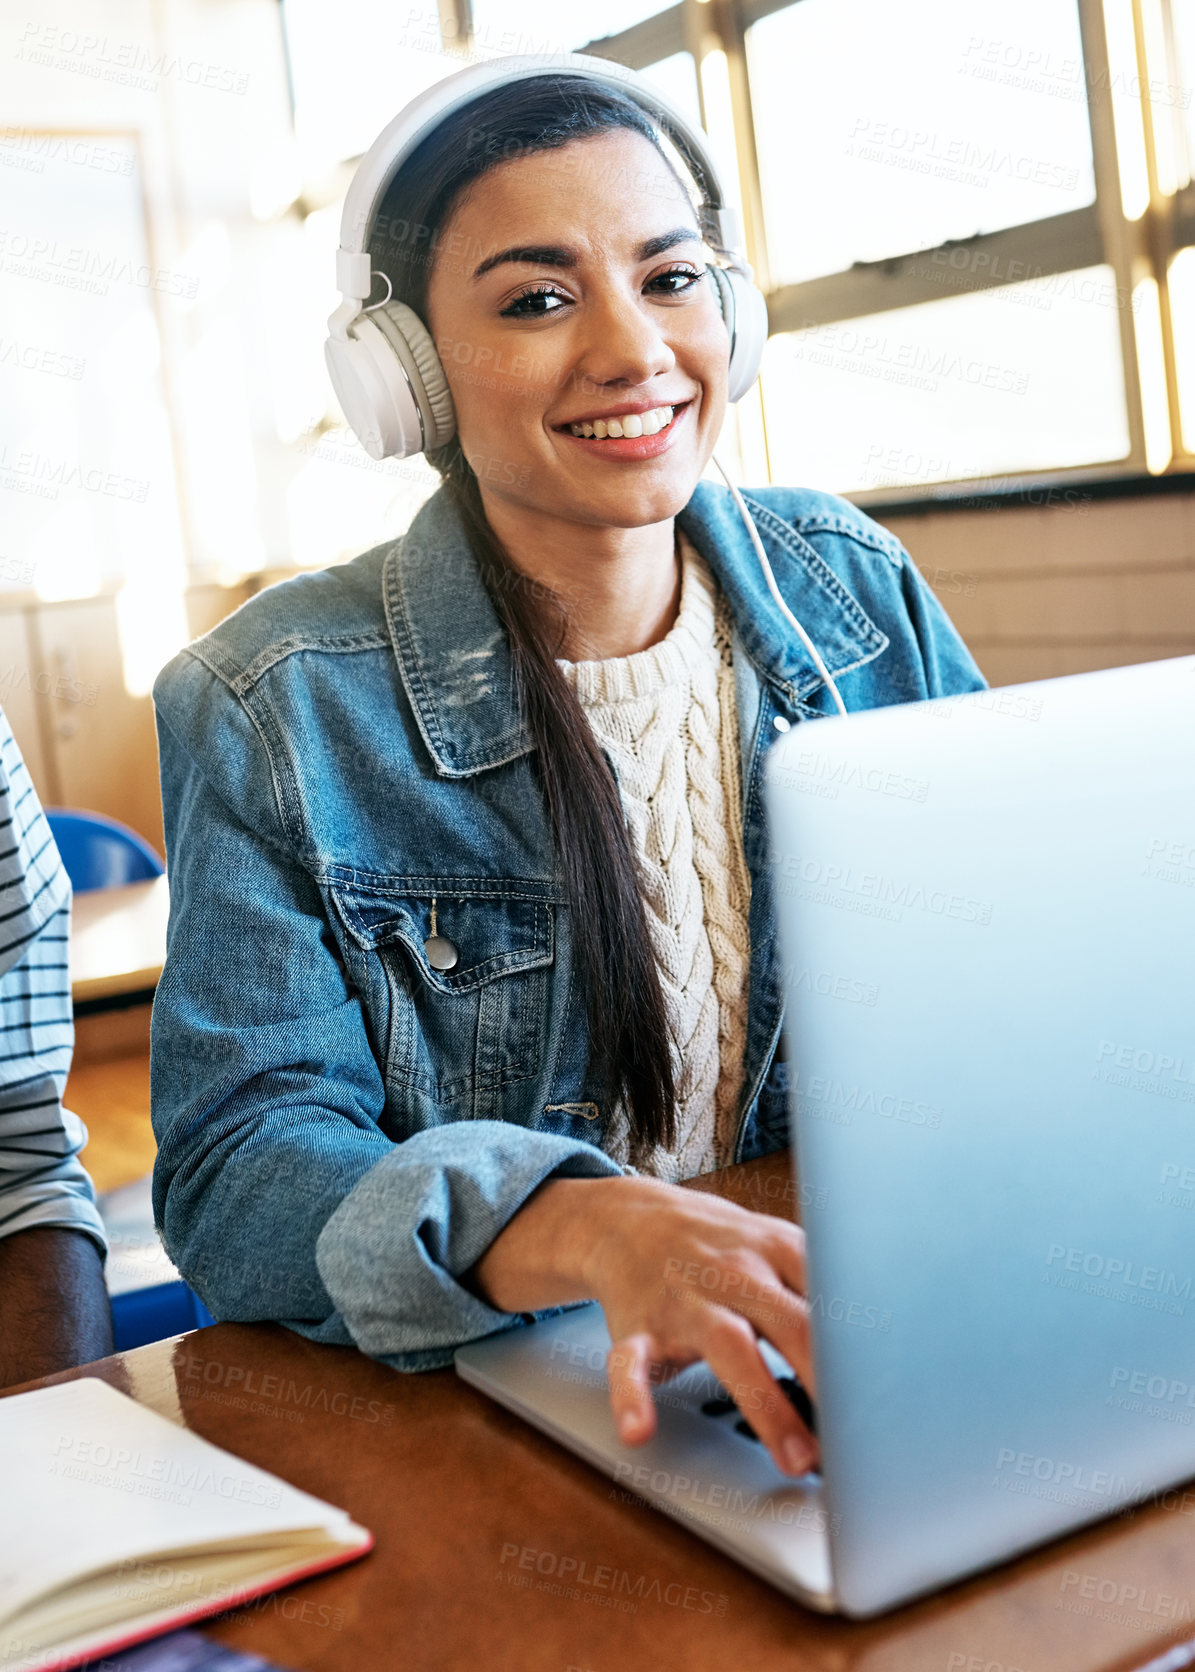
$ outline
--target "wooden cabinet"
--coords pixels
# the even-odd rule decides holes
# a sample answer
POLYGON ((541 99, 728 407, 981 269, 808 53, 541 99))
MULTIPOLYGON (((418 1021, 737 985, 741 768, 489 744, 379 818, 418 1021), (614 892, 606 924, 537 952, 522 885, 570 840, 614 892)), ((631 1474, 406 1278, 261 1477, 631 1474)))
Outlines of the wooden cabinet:
MULTIPOLYGON (((43 805, 76 807, 105 814, 130 826, 165 855, 154 716, 151 696, 131 694, 126 685, 115 598, 112 594, 51 603, 26 592, 0 596, 0 700, 43 805)), ((255 582, 233 587, 199 587, 187 598, 189 630, 198 637, 249 597, 255 582)))

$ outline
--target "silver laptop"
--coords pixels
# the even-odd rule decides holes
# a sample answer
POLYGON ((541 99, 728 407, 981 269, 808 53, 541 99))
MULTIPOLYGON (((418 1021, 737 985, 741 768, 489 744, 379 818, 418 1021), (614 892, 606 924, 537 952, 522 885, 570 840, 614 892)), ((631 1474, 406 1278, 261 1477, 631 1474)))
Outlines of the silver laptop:
POLYGON ((1175 1490, 1195 1472, 1195 656, 803 723, 772 749, 767 784, 774 889, 785 975, 791 1120, 807 1240, 822 1471, 794 1482, 739 1425, 705 1366, 694 1367, 658 1390, 659 1435, 639 1449, 618 1442, 602 1376, 608 1340, 599 1308, 591 1305, 466 1346, 455 1355, 460 1375, 808 1606, 867 1617, 1143 1499, 1195 1513, 1195 1491, 1175 1490))

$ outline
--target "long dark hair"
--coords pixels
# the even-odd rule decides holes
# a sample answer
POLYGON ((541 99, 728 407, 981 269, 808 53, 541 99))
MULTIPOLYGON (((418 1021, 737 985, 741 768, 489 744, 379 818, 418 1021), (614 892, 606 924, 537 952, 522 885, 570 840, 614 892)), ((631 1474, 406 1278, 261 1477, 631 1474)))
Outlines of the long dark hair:
MULTIPOLYGON (((477 478, 456 437, 427 455, 459 511, 473 554, 510 644, 518 696, 533 743, 571 915, 575 963, 586 1005, 591 1080, 607 1106, 625 1105, 630 1121, 630 1158, 642 1160, 654 1145, 672 1146, 676 1134, 674 1081, 667 1014, 639 885, 638 865, 624 819, 616 782, 583 711, 556 663, 567 631, 567 614, 560 598, 522 578, 485 516, 477 478)), ((408 304, 426 324, 428 283, 438 238, 461 191, 495 165, 614 129, 631 129, 648 139, 677 174, 646 115, 632 100, 603 85, 557 71, 492 89, 443 123, 412 154, 382 200, 371 240, 372 263, 390 278, 394 297, 408 304)))

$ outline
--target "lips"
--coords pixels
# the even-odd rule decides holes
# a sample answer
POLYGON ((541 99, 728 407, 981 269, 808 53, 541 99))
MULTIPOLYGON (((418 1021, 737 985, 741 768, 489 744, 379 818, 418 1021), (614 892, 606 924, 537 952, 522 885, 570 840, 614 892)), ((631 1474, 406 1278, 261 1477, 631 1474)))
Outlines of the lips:
POLYGON ((691 403, 687 400, 671 404, 662 403, 654 407, 635 410, 627 409, 608 418, 596 417, 556 426, 560 431, 578 439, 609 440, 649 438, 667 429, 681 410, 691 403))

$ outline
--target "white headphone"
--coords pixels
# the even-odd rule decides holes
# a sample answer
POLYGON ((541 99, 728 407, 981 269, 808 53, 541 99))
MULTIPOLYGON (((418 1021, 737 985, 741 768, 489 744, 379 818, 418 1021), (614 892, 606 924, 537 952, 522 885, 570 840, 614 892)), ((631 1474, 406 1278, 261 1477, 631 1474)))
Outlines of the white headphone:
POLYGON ((767 336, 767 310, 745 255, 738 212, 725 204, 716 168, 704 138, 633 71, 617 63, 571 52, 501 58, 473 65, 449 75, 409 103, 375 140, 355 172, 344 203, 336 279, 344 301, 329 318, 325 357, 332 384, 348 424, 372 458, 405 457, 441 446, 455 434, 456 418, 445 374, 429 332, 410 306, 391 300, 365 308, 374 280, 367 244, 384 194, 410 154, 442 121, 486 92, 508 82, 557 73, 579 76, 620 90, 660 124, 691 171, 703 197, 703 232, 729 258, 730 268, 709 265, 731 340, 727 399, 737 401, 756 381, 767 336))
MULTIPOLYGON (((366 307, 374 278, 367 244, 385 192, 412 151, 447 117, 498 85, 551 73, 567 73, 616 88, 657 121, 679 152, 701 191, 703 234, 729 259, 729 268, 708 264, 730 336, 727 399, 737 402, 756 381, 767 339, 767 308, 746 257, 738 212, 727 204, 705 138, 632 70, 616 62, 573 53, 505 57, 465 68, 449 75, 409 103, 383 130, 359 164, 346 194, 337 258, 337 283, 343 299, 329 319, 325 358, 332 384, 347 422, 371 458, 406 457, 443 446, 456 432, 456 415, 444 370, 428 330, 412 309, 388 295, 384 302, 366 307)), ((738 489, 715 456, 746 527, 773 598, 809 652, 841 715, 847 711, 816 647, 780 593, 757 530, 738 489)))

